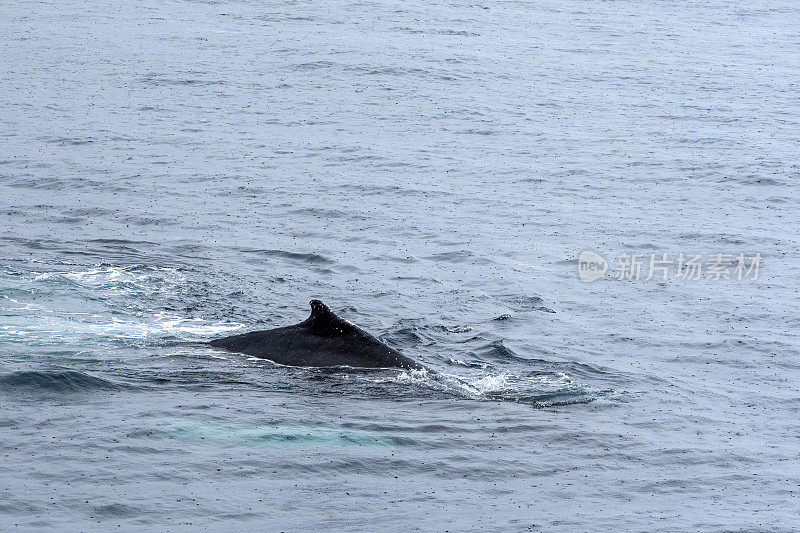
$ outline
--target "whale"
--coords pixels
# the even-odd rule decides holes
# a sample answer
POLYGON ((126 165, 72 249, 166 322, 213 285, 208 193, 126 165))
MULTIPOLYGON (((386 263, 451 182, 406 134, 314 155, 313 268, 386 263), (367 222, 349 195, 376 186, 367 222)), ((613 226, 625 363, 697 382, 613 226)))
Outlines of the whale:
POLYGON ((428 370, 424 366, 403 355, 358 326, 336 314, 321 300, 314 299, 310 301, 311 313, 307 320, 294 325, 230 336, 213 340, 207 343, 212 347, 245 354, 283 365, 305 367, 399 368, 410 370, 428 370))

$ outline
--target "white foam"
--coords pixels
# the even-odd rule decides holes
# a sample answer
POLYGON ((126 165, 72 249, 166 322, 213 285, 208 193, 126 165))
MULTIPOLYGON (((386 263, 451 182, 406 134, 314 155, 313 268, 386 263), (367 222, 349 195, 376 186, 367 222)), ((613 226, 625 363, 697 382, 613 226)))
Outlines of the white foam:
MULTIPOLYGON (((189 340, 232 332, 242 328, 243 324, 214 322, 198 318, 189 318, 170 313, 158 312, 126 318, 111 317, 83 310, 77 311, 50 309, 39 304, 27 302, 4 295, 2 301, 8 304, 3 307, 13 314, 4 320, 4 326, 0 331, 0 336, 9 340, 22 340, 45 343, 68 340, 81 341, 100 338, 137 339, 171 336, 189 340)), ((182 273, 174 268, 154 268, 138 266, 98 266, 84 270, 32 273, 13 283, 19 289, 33 292, 42 291, 35 286, 42 283, 85 288, 91 292, 109 295, 153 293, 178 292, 187 282, 182 273)))
POLYGON ((429 380, 430 373, 426 370, 407 369, 402 371, 395 377, 388 380, 393 381, 400 383, 421 383, 429 380))
POLYGON ((173 268, 163 267, 142 269, 142 266, 127 266, 123 267, 109 266, 97 267, 81 271, 64 271, 40 273, 33 276, 30 282, 37 283, 64 283, 70 285, 76 285, 87 288, 110 291, 117 294, 121 294, 139 291, 158 293, 185 283, 185 278, 181 272, 173 268))
POLYGON ((114 319, 110 322, 103 323, 87 324, 89 332, 99 336, 138 338, 142 339, 155 336, 205 336, 231 332, 243 327, 241 324, 221 323, 208 322, 198 318, 189 319, 174 315, 159 313, 154 316, 154 321, 148 322, 114 319))
POLYGON ((485 376, 469 383, 471 387, 478 391, 479 394, 483 394, 491 392, 496 392, 504 390, 508 388, 510 376, 512 375, 505 373, 494 376, 485 376))
POLYGON ((170 336, 190 340, 232 332, 242 328, 243 324, 210 322, 197 318, 189 319, 175 315, 159 314, 154 315, 153 320, 127 320, 114 318, 109 321, 98 315, 83 313, 72 315, 61 316, 15 317, 17 324, 0 326, 0 336, 9 340, 34 339, 48 344, 55 340, 64 340, 81 341, 92 339, 118 339, 141 340, 170 336))

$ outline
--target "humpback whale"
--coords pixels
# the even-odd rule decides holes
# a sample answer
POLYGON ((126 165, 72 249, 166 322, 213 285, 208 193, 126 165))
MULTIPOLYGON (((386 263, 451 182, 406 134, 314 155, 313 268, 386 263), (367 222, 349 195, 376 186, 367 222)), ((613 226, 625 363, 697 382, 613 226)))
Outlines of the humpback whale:
POLYGON ((210 341, 211 346, 270 360, 276 363, 292 366, 317 367, 344 366, 363 368, 396 368, 424 370, 424 366, 401 354, 356 325, 338 316, 322 301, 315 299, 310 301, 311 316, 300 324, 235 335, 210 341))

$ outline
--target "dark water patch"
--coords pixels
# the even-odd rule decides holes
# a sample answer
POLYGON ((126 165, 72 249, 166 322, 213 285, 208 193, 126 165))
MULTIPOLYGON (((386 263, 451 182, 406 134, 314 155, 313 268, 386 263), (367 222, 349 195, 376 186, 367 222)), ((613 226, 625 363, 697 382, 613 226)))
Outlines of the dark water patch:
POLYGON ((149 511, 132 506, 120 503, 114 503, 94 507, 94 517, 101 518, 126 518, 144 514, 149 511))
POLYGON ((409 264, 416 263, 417 259, 412 256, 397 256, 386 254, 378 254, 367 258, 368 261, 377 261, 397 263, 405 264, 409 264))
POLYGON ((547 363, 558 368, 558 371, 570 375, 588 379, 607 378, 618 377, 622 379, 622 374, 613 372, 609 369, 605 369, 593 364, 571 361, 569 362, 553 362, 547 363))
POLYGON ((295 22, 315 22, 320 20, 319 17, 308 15, 304 16, 290 16, 283 19, 288 21, 295 22))
POLYGON ((345 376, 349 377, 358 376, 362 376, 379 375, 398 372, 400 370, 380 368, 365 368, 342 366, 333 366, 329 367, 318 367, 309 369, 308 379, 312 381, 317 380, 324 380, 331 376, 345 376))
POLYGON ((773 196, 771 197, 766 199, 766 203, 767 202, 775 204, 784 204, 791 203, 793 200, 787 197, 783 196, 773 196))
POLYGON ((307 207, 305 208, 301 208, 290 211, 291 214, 305 215, 326 220, 333 219, 368 220, 367 216, 352 213, 345 211, 336 209, 313 207, 307 207))
POLYGON ((519 313, 529 311, 540 311, 548 313, 555 313, 554 310, 544 305, 544 301, 541 297, 533 295, 517 294, 501 294, 494 297, 504 305, 510 307, 512 311, 519 313))
MULTIPOLYGON (((5 216, 11 217, 24 216, 28 215, 28 212, 21 209, 15 208, 6 208, 4 209, 0 209, 0 215, 5 216)), ((1 179, 5 177, 0 177, 1 179)))
POLYGON ((628 249, 628 253, 632 255, 638 253, 643 250, 661 251, 661 245, 650 242, 622 242, 621 245, 624 248, 628 249))
MULTIPOLYGON (((262 389, 271 385, 268 381, 260 382, 265 376, 255 373, 247 377, 235 368, 231 370, 189 369, 149 369, 123 370, 119 371, 120 376, 133 383, 146 385, 165 386, 169 388, 182 387, 194 390, 205 389, 262 389)), ((230 366, 234 365, 236 361, 222 361, 230 366)))
POLYGON ((103 217, 114 213, 114 211, 110 209, 106 209, 99 207, 75 207, 66 209, 62 212, 64 216, 80 218, 91 217, 103 217))
POLYGON ((206 86, 225 85, 226 81, 219 79, 203 79, 199 77, 190 75, 186 77, 174 77, 173 75, 159 74, 151 74, 144 77, 141 81, 146 84, 157 86, 175 86, 179 87, 184 86, 206 86))
POLYGON ((378 196, 390 198, 393 197, 420 197, 429 198, 449 196, 453 196, 454 193, 446 190, 430 189, 408 186, 378 184, 366 182, 367 183, 349 183, 337 186, 337 188, 362 196, 378 196))
POLYGON ((453 132, 459 135, 472 135, 489 136, 494 135, 498 132, 486 129, 482 129, 469 128, 453 132))
POLYGON ((569 258, 557 260, 552 262, 553 264, 558 265, 568 266, 572 266, 574 265, 577 269, 577 266, 579 261, 578 257, 573 257, 575 258, 569 258))
MULTIPOLYGON (((516 461, 503 458, 495 458, 489 463, 480 463, 465 455, 457 455, 446 460, 429 459, 425 460, 409 460, 381 457, 366 462, 359 458, 332 458, 324 463, 309 464, 295 460, 284 460, 275 465, 282 470, 298 472, 298 478, 309 477, 318 478, 320 474, 337 476, 355 473, 368 476, 379 475, 385 478, 387 473, 398 472, 411 476, 427 475, 444 482, 451 486, 468 481, 474 481, 490 479, 500 481, 516 477, 520 474, 519 465, 516 461)), ((447 442, 454 442, 461 446, 466 444, 462 438, 449 436, 447 442)), ((482 445, 488 448, 492 446, 488 441, 482 445)), ((437 444, 432 448, 441 448, 444 444, 437 444)), ((394 479, 399 479, 400 475, 394 475, 394 479)), ((412 497, 409 502, 415 502, 412 497)))
POLYGON ((12 178, 11 184, 15 187, 20 188, 47 190, 54 190, 62 188, 66 180, 58 177, 50 176, 32 177, 20 176, 12 178))
POLYGON ((145 217, 136 215, 138 216, 128 216, 121 219, 128 224, 135 226, 158 226, 165 228, 175 223, 175 219, 164 217, 145 217))
POLYGON ((371 154, 349 154, 347 155, 341 155, 336 157, 335 160, 342 163, 374 163, 377 167, 379 164, 382 168, 386 164, 387 158, 379 155, 371 154))
POLYGON ((329 69, 335 65, 332 61, 312 61, 310 62, 306 62, 295 65, 293 69, 304 71, 308 71, 324 69, 329 69))
POLYGON ((425 32, 421 29, 404 26, 394 26, 390 28, 390 31, 396 31, 409 34, 420 34, 425 32))
POLYGON ((405 70, 409 70, 396 67, 384 66, 374 66, 360 65, 358 66, 348 66, 344 68, 345 71, 356 72, 363 75, 374 76, 389 76, 396 77, 403 76, 405 70))
POLYGON ((40 137, 39 140, 51 144, 68 145, 77 146, 94 143, 96 139, 89 137, 65 137, 55 136, 53 137, 47 136, 43 137, 40 137))
POLYGON ((488 258, 482 257, 469 250, 456 251, 444 252, 430 255, 425 257, 425 259, 437 262, 443 262, 460 264, 463 263, 470 263, 476 265, 482 265, 493 264, 494 262, 488 258))
MULTIPOLYGON (((722 234, 717 237, 717 243, 727 245, 738 246, 745 245, 746 241, 739 236, 735 235, 727 234, 722 234)), ((735 256, 738 254, 731 254, 735 256)))
MULTIPOLYGON (((41 239, 37 242, 27 242, 23 244, 31 248, 48 250, 57 253, 62 263, 64 256, 74 256, 85 257, 87 261, 91 258, 117 266, 128 263, 135 258, 140 262, 142 257, 151 253, 157 244, 146 241, 131 241, 108 239, 75 240, 68 242, 63 242, 50 239, 41 239)), ((63 263, 67 264, 77 264, 75 263, 63 263)))
POLYGON ((211 248, 208 246, 200 242, 179 242, 177 243, 172 243, 165 251, 166 254, 180 257, 184 259, 208 261, 211 253, 211 248))
POLYGON ((558 407, 591 403, 597 399, 594 395, 589 393, 581 388, 577 387, 572 390, 560 390, 555 392, 539 393, 534 393, 522 391, 516 391, 490 392, 485 395, 486 399, 489 399, 528 405, 539 408, 558 407))
POLYGON ((99 256, 105 258, 106 262, 100 266, 112 268, 123 258, 140 257, 147 255, 148 251, 158 247, 158 243, 147 241, 138 241, 123 239, 91 239, 84 241, 76 241, 84 244, 87 253, 99 256), (110 264, 108 261, 114 261, 110 264), (117 258, 116 262, 113 258, 117 258))
POLYGON ((98 391, 119 391, 123 386, 107 380, 81 372, 73 371, 19 371, 8 374, 0 375, 0 391, 9 393, 24 392, 33 393, 37 392, 48 393, 74 393, 98 391))
POLYGON ((113 246, 128 246, 139 245, 158 246, 158 243, 153 242, 149 241, 144 241, 120 239, 106 238, 98 238, 94 239, 89 239, 83 242, 100 245, 113 246))
POLYGON ((310 253, 296 252, 274 249, 251 249, 239 248, 237 251, 250 254, 269 257, 273 257, 285 259, 295 262, 299 262, 314 265, 328 265, 336 262, 318 253, 310 253))
POLYGON ((50 216, 40 219, 45 222, 57 224, 80 224, 84 222, 86 218, 80 217, 75 217, 55 215, 54 216, 50 216))
POLYGON ((478 33, 462 30, 444 29, 446 30, 437 30, 430 32, 438 35, 450 36, 469 37, 477 37, 481 35, 478 33))
MULTIPOLYGON (((789 184, 786 181, 779 179, 760 175, 750 174, 752 175, 740 176, 736 177, 733 181, 744 185, 769 186, 785 186, 789 184)), ((730 178, 725 178, 720 182, 726 183, 730 183, 730 178)))
POLYGON ((401 281, 408 281, 417 283, 434 284, 441 284, 442 282, 436 278, 423 276, 398 276, 391 279, 401 281))
POLYGON ((4 418, 0 418, 0 428, 11 428, 19 426, 23 422, 17 419, 11 418, 6 418, 2 417, 4 418))

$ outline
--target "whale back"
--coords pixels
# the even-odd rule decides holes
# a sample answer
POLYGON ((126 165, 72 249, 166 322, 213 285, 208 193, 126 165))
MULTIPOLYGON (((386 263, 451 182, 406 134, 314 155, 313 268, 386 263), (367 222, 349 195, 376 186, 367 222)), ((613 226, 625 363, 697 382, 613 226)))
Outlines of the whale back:
POLYGON ((367 368, 388 368, 393 367, 423 370, 423 366, 393 349, 361 328, 336 314, 320 300, 311 300, 311 315, 304 321, 295 325, 231 336, 211 341, 210 346, 247 354, 281 364, 296 366, 345 366, 367 368))

